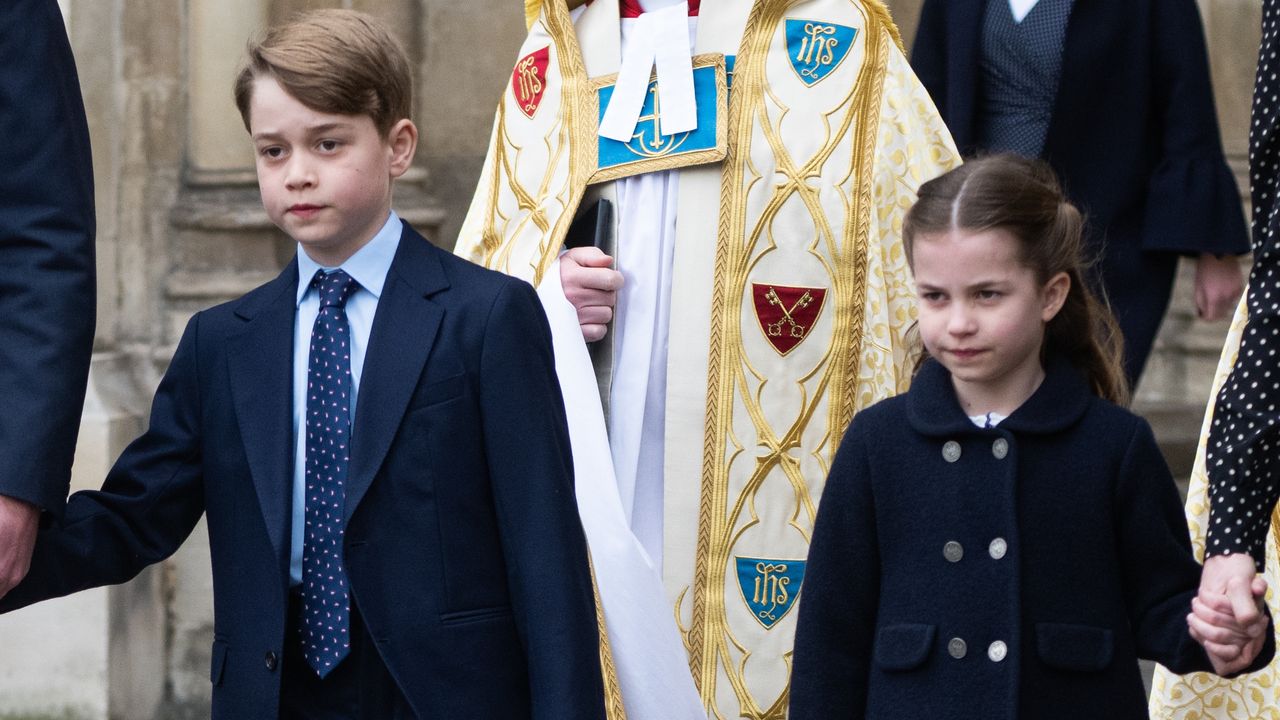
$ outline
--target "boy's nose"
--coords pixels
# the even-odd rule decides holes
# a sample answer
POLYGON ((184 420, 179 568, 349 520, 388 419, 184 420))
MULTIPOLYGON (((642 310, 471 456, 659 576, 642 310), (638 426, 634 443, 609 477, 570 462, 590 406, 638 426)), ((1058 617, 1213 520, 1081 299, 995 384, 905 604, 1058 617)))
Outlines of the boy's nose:
POLYGON ((315 182, 315 178, 314 173, 309 163, 301 160, 293 160, 288 165, 285 178, 286 186, 290 189, 299 189, 312 186, 315 182))

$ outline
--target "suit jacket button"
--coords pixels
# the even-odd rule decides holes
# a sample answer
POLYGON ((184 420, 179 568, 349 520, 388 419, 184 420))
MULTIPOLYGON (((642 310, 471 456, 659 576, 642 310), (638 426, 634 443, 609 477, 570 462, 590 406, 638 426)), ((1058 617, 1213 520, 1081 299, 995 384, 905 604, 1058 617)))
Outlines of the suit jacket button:
POLYGON ((989 551, 990 557, 996 560, 999 560, 1004 558, 1007 552, 1007 542, 1002 538, 997 537, 989 544, 989 551))
POLYGON ((948 644, 948 652, 953 658, 958 660, 964 658, 967 653, 967 645, 963 639, 957 637, 951 639, 948 644))
POLYGON ((1007 655, 1007 647, 1005 643, 997 640, 989 645, 988 652, 988 656, 991 661, 998 663, 1004 660, 1007 655))
POLYGON ((273 672, 275 671, 278 665, 278 659, 277 654, 273 651, 269 651, 265 654, 264 663, 267 670, 273 672))
POLYGON ((946 462, 951 463, 958 461, 961 455, 961 445, 957 442, 953 440, 945 443, 942 449, 942 456, 946 462))
POLYGON ((1006 438, 999 438, 994 441, 992 448, 993 456, 997 459, 1003 459, 1007 456, 1009 447, 1006 438))
POLYGON ((943 553, 946 560, 952 563, 959 562, 963 557, 963 547, 959 542, 952 541, 945 543, 943 553))

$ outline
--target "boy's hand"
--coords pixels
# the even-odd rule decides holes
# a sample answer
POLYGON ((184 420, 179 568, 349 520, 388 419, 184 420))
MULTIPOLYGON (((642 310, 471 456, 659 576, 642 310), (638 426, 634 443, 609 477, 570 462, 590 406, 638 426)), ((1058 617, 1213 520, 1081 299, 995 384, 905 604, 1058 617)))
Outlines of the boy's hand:
POLYGON ((623 274, 611 268, 614 259, 595 247, 579 247, 568 250, 560 259, 561 280, 565 296, 576 309, 584 338, 588 343, 602 339, 613 316, 617 292, 623 285, 623 274))
POLYGON ((1244 554, 1211 557, 1206 561, 1199 594, 1192 602, 1192 612, 1188 617, 1189 634, 1204 646, 1216 673, 1220 675, 1231 675, 1247 668, 1262 649, 1269 623, 1261 609, 1267 585, 1264 579, 1256 575, 1252 557, 1244 554))
POLYGON ((0 495, 0 597, 6 594, 25 577, 29 569, 39 523, 40 508, 24 501, 0 495))

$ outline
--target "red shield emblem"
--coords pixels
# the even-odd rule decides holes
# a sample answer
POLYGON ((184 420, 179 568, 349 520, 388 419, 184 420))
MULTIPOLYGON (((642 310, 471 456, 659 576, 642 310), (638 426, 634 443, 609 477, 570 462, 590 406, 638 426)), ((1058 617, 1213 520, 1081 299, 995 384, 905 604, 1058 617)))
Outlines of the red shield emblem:
POLYGON ((513 71, 511 83, 514 100, 523 114, 532 119, 536 113, 544 96, 547 82, 547 73, 550 55, 548 46, 527 55, 518 61, 513 71))
POLYGON ((778 353, 784 356, 806 339, 823 307, 827 289, 821 288, 795 287, 771 284, 753 283, 752 288, 755 312, 761 329, 765 337, 778 353))

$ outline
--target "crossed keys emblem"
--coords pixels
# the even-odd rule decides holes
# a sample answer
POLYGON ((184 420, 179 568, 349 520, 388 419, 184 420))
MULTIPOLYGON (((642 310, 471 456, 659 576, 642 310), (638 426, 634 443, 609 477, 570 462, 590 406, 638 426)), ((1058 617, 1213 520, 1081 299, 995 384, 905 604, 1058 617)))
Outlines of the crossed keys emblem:
POLYGON ((789 325, 791 338, 803 339, 807 331, 806 326, 795 321, 793 313, 810 305, 813 301, 812 293, 806 290, 803 294, 789 309, 778 296, 775 288, 770 287, 766 294, 766 301, 782 310, 782 317, 777 321, 768 325, 766 331, 770 337, 781 337, 784 323, 789 325))
POLYGON ((807 338, 822 309, 827 291, 823 288, 797 287, 754 282, 752 286, 755 311, 765 338, 780 354, 785 355, 807 338))

